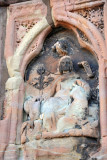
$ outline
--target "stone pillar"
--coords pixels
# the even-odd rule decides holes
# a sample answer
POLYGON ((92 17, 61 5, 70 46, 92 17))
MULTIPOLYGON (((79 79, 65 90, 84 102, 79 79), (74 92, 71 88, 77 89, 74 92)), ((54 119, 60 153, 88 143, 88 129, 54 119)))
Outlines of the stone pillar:
POLYGON ((8 73, 5 60, 4 57, 4 46, 5 42, 6 28, 7 11, 7 8, 5 7, 0 7, 0 119, 1 119, 3 111, 3 105, 5 90, 5 82, 7 81, 8 77, 8 73))

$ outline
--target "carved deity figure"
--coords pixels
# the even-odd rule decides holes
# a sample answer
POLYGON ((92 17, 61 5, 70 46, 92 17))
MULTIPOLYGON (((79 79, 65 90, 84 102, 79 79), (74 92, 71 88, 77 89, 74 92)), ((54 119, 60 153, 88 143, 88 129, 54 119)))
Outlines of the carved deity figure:
POLYGON ((87 83, 81 79, 75 79, 70 78, 60 83, 60 90, 56 93, 54 97, 51 97, 47 100, 45 102, 43 101, 41 105, 41 112, 43 115, 43 126, 47 131, 51 131, 56 129, 62 131, 61 127, 62 128, 66 128, 65 129, 69 126, 71 128, 75 126, 74 119, 75 121, 75 122, 79 120, 77 119, 85 119, 88 109, 88 100, 90 93, 90 88, 88 84, 89 83, 87 83), (67 123, 66 118, 67 118, 69 117, 70 120, 67 127, 67 123), (73 123, 70 122, 72 119, 73 121, 73 123))
POLYGON ((64 71, 69 71, 70 73, 73 69, 73 66, 70 56, 65 56, 61 58, 59 64, 59 70, 60 74, 63 74, 64 71))
MULTIPOLYGON (((89 115, 91 109, 90 109, 88 105, 88 101, 90 98, 90 87, 88 83, 82 79, 74 72, 73 71, 73 64, 70 57, 68 56, 64 56, 60 59, 59 64, 59 76, 57 73, 55 78, 55 75, 52 80, 52 85, 51 85, 49 94, 45 93, 48 95, 46 99, 45 95, 34 97, 30 97, 25 101, 24 105, 24 109, 25 111, 29 116, 30 121, 28 122, 33 122, 35 127, 36 127, 37 129, 39 124, 39 129, 43 132, 64 133, 62 132, 68 131, 72 129, 76 129, 77 125, 78 126, 82 129, 82 125, 86 120, 90 127, 92 122, 96 121, 95 127, 97 127, 98 123, 97 118, 96 118, 91 115, 89 115), (40 128, 41 125, 41 130, 40 128)), ((47 88, 43 88, 44 92, 42 93, 48 92, 48 86, 47 88)), ((40 72, 42 78, 45 71, 45 69, 42 75, 42 72, 40 72)))

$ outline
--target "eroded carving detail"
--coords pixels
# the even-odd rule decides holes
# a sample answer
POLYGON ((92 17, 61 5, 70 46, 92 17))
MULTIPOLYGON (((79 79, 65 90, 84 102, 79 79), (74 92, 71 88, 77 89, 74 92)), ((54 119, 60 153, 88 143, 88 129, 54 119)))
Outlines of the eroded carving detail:
POLYGON ((92 9, 89 9, 91 8, 77 11, 76 12, 82 16, 90 21, 98 28, 100 32, 104 34, 104 24, 103 15, 104 17, 103 12, 103 6, 99 6, 101 7, 97 7, 92 9))
MULTIPOLYGON (((57 53, 57 57, 53 62, 53 57, 49 54, 42 60, 41 65, 45 60, 45 64, 49 65, 49 62, 54 64, 50 66, 50 70, 45 66, 45 70, 39 72, 35 74, 35 78, 32 83, 28 82, 33 93, 31 94, 25 90, 25 95, 28 99, 25 98, 24 109, 27 115, 27 118, 23 124, 22 127, 21 137, 24 148, 25 159, 33 159, 37 156, 49 155, 60 155, 64 153, 70 153, 71 148, 63 147, 62 143, 60 148, 54 148, 50 151, 46 144, 47 150, 40 151, 41 145, 36 146, 37 141, 45 143, 41 139, 69 137, 70 140, 76 136, 77 136, 76 141, 74 146, 69 146, 75 148, 76 143, 80 144, 80 141, 84 142, 84 137, 98 138, 99 133, 98 130, 98 100, 96 104, 95 102, 97 98, 89 94, 91 92, 96 90, 97 86, 93 87, 96 78, 88 79, 85 77, 88 75, 82 73, 77 66, 78 62, 86 60, 88 58, 80 59, 77 58, 74 62, 75 55, 72 59, 74 63, 73 68, 70 73, 68 68, 64 67, 60 72, 55 71, 60 69, 53 66, 58 66, 60 59, 58 58, 65 56, 71 56, 67 50, 67 44, 64 48, 59 45, 61 41, 56 39, 54 47, 57 53), (28 144, 35 146, 33 155, 27 147, 28 144), (51 107, 49 117, 44 106, 48 106, 48 102, 51 107), (58 100, 59 106, 55 105, 56 109, 54 112, 54 105, 58 100), (80 99, 82 100, 81 105, 77 105, 80 99), (74 111, 78 109, 78 114, 74 111), (77 95, 81 92, 81 96, 77 95), (76 104, 76 108, 72 106, 76 104), (43 107, 45 111, 41 111, 43 107), (81 140, 78 141, 78 136, 81 140), (62 126, 62 121, 64 122, 62 126), (88 93, 86 90, 87 87, 88 93)), ((40 15, 41 18, 46 17, 47 11, 45 5, 45 14, 43 7, 41 10, 41 5, 32 1, 28 3, 28 6, 21 4, 17 7, 13 6, 9 9, 10 18, 9 21, 13 20, 15 22, 9 23, 7 31, 8 35, 6 45, 8 44, 6 51, 7 66, 11 77, 7 84, 9 84, 7 96, 7 102, 8 102, 6 119, 2 121, 0 127, 4 125, 1 135, 3 135, 5 139, 0 138, 0 142, 6 143, 3 149, 0 149, 4 152, 7 145, 10 144, 7 149, 15 148, 16 143, 20 144, 20 127, 22 122, 20 118, 21 118, 23 104, 24 90, 23 83, 24 72, 27 65, 35 56, 39 55, 44 40, 50 31, 48 31, 48 25, 47 21, 39 19, 41 23, 37 23, 42 27, 36 34, 36 29, 39 29, 38 25, 34 25, 31 21, 40 15), (28 14, 29 6, 31 9, 31 15, 28 16, 29 22, 25 18, 28 14), (35 31, 31 38, 29 38, 30 32, 35 27, 35 31), (14 45, 16 38, 19 45, 19 47, 14 45), (17 29, 15 34, 13 30, 15 24, 17 29), (17 85, 19 81, 19 76, 21 79, 21 84, 17 85), (36 3, 37 9, 32 3, 36 3), (33 13, 35 13, 35 17, 32 17, 33 13), (22 41, 24 37, 28 38, 22 41), (14 143, 14 147, 10 145, 14 143), (40 9, 41 13, 37 10, 40 9), (22 36, 20 33, 23 31, 22 36), (47 28, 47 31, 43 30, 47 28), (11 38, 14 34, 14 38, 11 38)), ((106 48, 105 41, 97 28, 103 33, 103 8, 99 6, 100 10, 93 9, 91 13, 92 17, 91 18, 87 16, 89 9, 85 10, 84 8, 88 8, 98 6, 104 4, 104 0, 88 1, 76 1, 72 3, 67 1, 59 1, 51 0, 52 14, 55 27, 56 26, 62 26, 69 29, 72 29, 76 34, 81 46, 96 54, 99 61, 100 83, 100 95, 103 95, 103 98, 100 98, 101 106, 101 120, 102 130, 101 134, 103 150, 105 155, 107 145, 105 140, 107 131, 106 111, 106 74, 106 48), (77 27, 81 32, 82 40, 77 31, 77 27), (84 9, 85 16, 81 15, 81 9, 84 9), (96 12, 97 12, 98 19, 94 14, 96 12)), ((74 155, 73 159, 85 159, 88 157, 83 158, 79 155, 74 155)), ((82 144, 81 146, 83 151, 86 145, 82 144)), ((0 158, 7 155, 7 151, 5 155, 1 155, 0 158)), ((14 154, 16 160, 17 158, 16 153, 14 154)), ((94 142, 91 138, 89 142, 94 142)), ((50 50, 46 49, 47 53, 50 50)), ((67 144, 69 143, 66 138, 67 144)), ((106 17, 105 22, 106 24, 106 17)))
POLYGON ((15 23, 16 29, 17 30, 16 35, 16 46, 17 48, 20 44, 26 33, 28 33, 28 32, 39 20, 40 19, 36 20, 34 19, 28 20, 27 19, 24 21, 18 21, 18 19, 15 23))
POLYGON ((77 64, 81 67, 85 67, 84 68, 86 72, 88 77, 91 78, 94 76, 94 75, 90 67, 90 66, 87 61, 82 61, 84 62, 80 62, 77 64))
POLYGON ((69 56, 65 56, 61 58, 59 64, 59 70, 60 74, 63 74, 64 71, 69 71, 70 73, 73 69, 73 65, 70 57, 69 56))
MULTIPOLYGON (((57 70, 59 70, 59 75, 58 72, 54 75, 53 76, 53 82, 50 82, 54 84, 53 89, 51 87, 50 93, 46 99, 45 93, 46 95, 47 93, 47 89, 42 91, 41 94, 37 95, 37 97, 28 97, 24 104, 24 108, 25 112, 29 115, 29 121, 24 123, 22 126, 22 143, 26 143, 26 139, 25 137, 30 140, 29 134, 32 134, 29 129, 33 127, 33 129, 35 132, 35 138, 39 139, 40 138, 50 138, 72 136, 82 136, 98 138, 99 135, 98 130, 98 105, 93 103, 89 107, 88 102, 89 99, 90 101, 90 88, 89 84, 80 78, 78 74, 76 74, 73 70, 73 64, 71 59, 70 56, 63 56, 59 61, 59 65, 57 70), (87 134, 87 130, 88 128, 89 132, 87 134)), ((43 76, 43 75, 46 71, 43 65, 42 65, 38 67, 37 68, 37 74, 43 76)), ((39 79, 43 80, 43 77, 39 77, 39 79)), ((36 87, 36 89, 41 90, 41 88, 36 87)), ((43 86, 42 87, 42 89, 46 89, 43 86)))

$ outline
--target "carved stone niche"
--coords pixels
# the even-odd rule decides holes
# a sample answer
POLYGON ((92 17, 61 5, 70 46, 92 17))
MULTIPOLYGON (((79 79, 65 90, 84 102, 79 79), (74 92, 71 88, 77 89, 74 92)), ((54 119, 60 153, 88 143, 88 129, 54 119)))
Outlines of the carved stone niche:
POLYGON ((8 159, 43 160, 59 159, 64 160, 72 159, 76 160, 101 159, 106 159, 107 151, 107 113, 106 70, 106 64, 107 60, 106 53, 107 48, 106 44, 107 26, 106 18, 107 12, 107 3, 101 0, 97 1, 78 1, 62 1, 50 0, 50 5, 46 6, 46 1, 38 0, 29 2, 10 5, 8 12, 7 31, 5 51, 5 56, 8 70, 10 77, 6 83, 6 93, 4 107, 4 119, 0 121, 0 151, 0 158, 6 160, 8 159), (86 14, 88 9, 94 11, 98 17, 95 24, 92 16, 87 18, 86 14), (51 15, 49 10, 51 6, 53 23, 49 24, 51 15), (99 19, 102 20, 102 28, 99 27, 99 19), (101 13, 103 9, 104 15, 101 13))
POLYGON ((56 159, 86 159, 90 157, 90 153, 97 150, 100 145, 98 141, 100 135, 99 124, 99 86, 98 65, 97 61, 93 55, 87 50, 81 48, 75 35, 73 31, 65 29, 60 27, 60 28, 55 29, 49 34, 44 43, 42 50, 39 55, 32 60, 27 67, 25 74, 25 87, 24 116, 24 121, 26 121, 22 124, 21 135, 21 142, 26 149, 28 156, 33 158, 33 153, 31 156, 31 150, 37 150, 37 153, 34 153, 37 157, 38 160, 42 155, 43 159, 52 159, 53 156, 56 159))

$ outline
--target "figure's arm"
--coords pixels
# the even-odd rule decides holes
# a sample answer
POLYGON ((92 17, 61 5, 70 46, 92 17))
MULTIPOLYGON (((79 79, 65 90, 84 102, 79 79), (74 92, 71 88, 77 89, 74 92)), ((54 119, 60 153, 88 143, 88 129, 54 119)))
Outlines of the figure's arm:
POLYGON ((61 78, 60 76, 56 76, 55 78, 54 76, 54 81, 53 82, 50 86, 50 88, 49 97, 53 97, 57 91, 58 92, 60 90, 60 86, 61 78))

